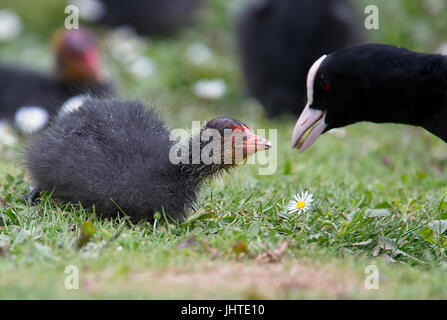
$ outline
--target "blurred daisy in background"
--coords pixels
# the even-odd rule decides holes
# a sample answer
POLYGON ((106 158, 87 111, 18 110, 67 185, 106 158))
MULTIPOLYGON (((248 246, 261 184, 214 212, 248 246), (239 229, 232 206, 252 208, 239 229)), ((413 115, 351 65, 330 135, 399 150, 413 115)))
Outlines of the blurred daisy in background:
POLYGON ((70 0, 70 4, 75 5, 79 10, 79 14, 84 20, 88 21, 93 22, 97 21, 102 18, 105 13, 105 8, 103 4, 99 1, 97 0, 70 0))
POLYGON ((151 59, 145 56, 140 56, 135 59, 131 62, 130 63, 128 67, 128 71, 135 77, 144 78, 152 76, 154 74, 156 69, 155 64, 151 59))
POLYGON ((443 55, 447 55, 447 42, 443 43, 442 43, 436 51, 436 53, 443 54, 443 55))
POLYGON ((128 26, 122 26, 108 32, 106 39, 106 45, 110 50, 113 56, 119 61, 127 63, 131 62, 138 58, 142 56, 145 50, 146 46, 147 39, 140 37, 132 27, 128 26))
POLYGON ((20 19, 16 13, 10 10, 0 10, 0 42, 8 41, 16 39, 22 31, 23 27, 20 19))
POLYGON ((156 66, 155 62, 144 54, 149 38, 139 36, 133 28, 128 26, 121 26, 123 27, 116 28, 107 34, 106 44, 115 59, 118 60, 128 73, 137 78, 146 78, 154 75, 156 71, 156 66))
POLYGON ((224 96, 227 90, 227 85, 223 79, 214 79, 212 80, 202 80, 198 81, 194 84, 192 89, 194 94, 198 97, 205 99, 214 100, 220 99, 223 95, 224 96))
POLYGON ((343 128, 334 128, 330 130, 329 129, 328 134, 332 134, 341 139, 342 139, 346 137, 346 130, 343 128))
POLYGON ((1 150, 3 146, 11 146, 17 143, 17 138, 14 133, 13 129, 10 126, 7 121, 1 120, 0 121, 0 150, 1 150))
POLYGON ((445 5, 445 0, 423 0, 422 3, 426 10, 432 15, 438 15, 444 9, 445 5))
POLYGON ((205 44, 198 42, 189 46, 186 53, 188 60, 194 64, 198 66, 206 65, 214 61, 214 56, 212 52, 205 44))
POLYGON ((26 135, 33 134, 44 128, 47 124, 49 120, 49 115, 47 111, 43 108, 38 106, 25 106, 18 109, 15 114, 15 124, 21 133, 26 135))
POLYGON ((313 201, 313 195, 306 191, 302 193, 294 195, 294 200, 289 201, 287 207, 289 215, 294 213, 298 213, 299 214, 304 212, 308 210, 313 201))

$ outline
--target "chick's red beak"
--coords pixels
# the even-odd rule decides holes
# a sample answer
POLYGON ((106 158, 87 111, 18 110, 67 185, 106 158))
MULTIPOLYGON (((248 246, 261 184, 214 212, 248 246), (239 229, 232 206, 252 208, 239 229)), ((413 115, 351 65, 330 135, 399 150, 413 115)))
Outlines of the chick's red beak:
POLYGON ((250 153, 254 153, 258 151, 267 150, 271 148, 272 147, 272 143, 266 139, 253 133, 250 129, 246 129, 244 130, 244 134, 243 145, 245 150, 250 154, 250 153))

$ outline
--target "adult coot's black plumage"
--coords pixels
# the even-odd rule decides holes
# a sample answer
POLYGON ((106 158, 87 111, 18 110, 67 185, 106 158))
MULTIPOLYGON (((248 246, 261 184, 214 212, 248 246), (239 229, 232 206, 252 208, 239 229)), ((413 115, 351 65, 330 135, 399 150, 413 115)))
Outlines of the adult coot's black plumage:
POLYGON ((347 47, 317 60, 310 69, 307 80, 308 102, 298 120, 293 133, 292 146, 305 150, 317 139, 320 134, 332 128, 336 128, 363 121, 382 123, 390 122, 420 126, 447 142, 447 56, 413 52, 400 47, 380 44, 367 44, 347 47))
POLYGON ((39 107, 45 110, 51 117, 57 113, 62 103, 71 97, 82 94, 101 96, 105 95, 110 96, 114 94, 114 86, 104 78, 101 67, 101 61, 99 49, 92 34, 86 30, 80 29, 79 30, 59 31, 54 37, 54 45, 57 61, 56 71, 54 75, 44 74, 15 66, 0 65, 0 119, 13 121, 16 111, 24 107, 39 107))
POLYGON ((348 45, 362 42, 362 34, 358 31, 363 29, 361 21, 347 0, 257 0, 250 3, 240 14, 237 20, 237 32, 238 44, 244 77, 249 94, 259 100, 266 110, 269 116, 275 116, 285 113, 299 114, 301 110, 296 106, 304 105, 306 94, 305 79, 309 68, 315 60, 325 52, 331 52, 348 45))
POLYGON ((121 210, 134 219, 151 218, 156 211, 162 212, 162 207, 168 215, 178 219, 187 215, 192 205, 196 200, 196 195, 200 187, 205 180, 233 167, 237 162, 237 151, 241 150, 242 159, 252 153, 269 148, 271 144, 266 140, 253 134, 249 127, 239 121, 229 118, 218 118, 211 121, 188 141, 183 143, 186 151, 179 152, 178 146, 184 146, 170 140, 170 132, 156 114, 137 102, 122 102, 114 100, 87 100, 80 109, 60 118, 48 129, 32 139, 28 146, 26 156, 26 166, 36 187, 32 193, 32 197, 44 190, 52 192, 55 199, 66 202, 79 202, 85 207, 96 206, 96 211, 104 216, 114 216, 121 210), (241 134, 242 139, 226 140, 231 143, 222 144, 221 140, 227 133, 225 129, 241 134), (215 137, 220 150, 210 148, 215 137), (214 154, 218 155, 213 162, 203 156, 214 154), (217 133, 209 142, 205 133, 217 133))
POLYGON ((133 27, 139 34, 154 35, 165 35, 175 33, 180 29, 189 25, 196 19, 201 0, 129 0, 125 1, 119 0, 101 0, 103 8, 103 13, 98 22, 104 24, 112 26, 128 25, 133 27))

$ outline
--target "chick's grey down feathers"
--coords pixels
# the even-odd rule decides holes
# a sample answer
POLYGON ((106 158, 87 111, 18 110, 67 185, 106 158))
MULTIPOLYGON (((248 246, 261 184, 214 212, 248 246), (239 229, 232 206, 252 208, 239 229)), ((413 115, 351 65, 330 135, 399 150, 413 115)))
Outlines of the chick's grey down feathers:
POLYGON ((155 212, 165 210, 166 214, 176 219, 181 219, 187 215, 196 199, 196 195, 204 180, 219 173, 225 167, 216 165, 208 166, 201 164, 191 165, 183 164, 173 165, 169 159, 169 150, 174 142, 168 140, 170 132, 153 110, 149 110, 139 102, 122 102, 114 100, 91 100, 84 103, 80 110, 59 119, 47 130, 30 141, 26 153, 26 166, 38 191, 53 191, 53 198, 64 202, 81 203, 85 208, 95 206, 96 212, 104 216, 116 216, 117 211, 122 211, 134 220, 151 219, 155 212))

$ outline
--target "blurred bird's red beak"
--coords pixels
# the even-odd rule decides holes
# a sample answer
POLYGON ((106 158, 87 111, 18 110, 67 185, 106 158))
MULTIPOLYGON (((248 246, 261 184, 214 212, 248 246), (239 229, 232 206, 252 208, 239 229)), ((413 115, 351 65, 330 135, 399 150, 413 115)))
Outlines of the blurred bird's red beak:
POLYGON ((99 51, 95 48, 90 48, 81 53, 80 63, 82 66, 82 70, 91 78, 97 80, 101 80, 101 59, 99 51))

